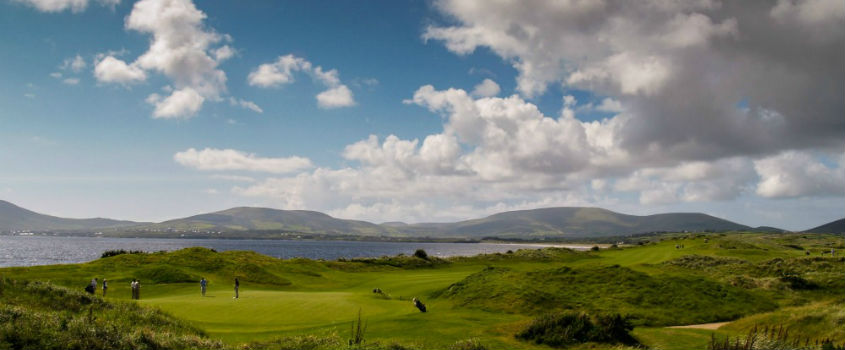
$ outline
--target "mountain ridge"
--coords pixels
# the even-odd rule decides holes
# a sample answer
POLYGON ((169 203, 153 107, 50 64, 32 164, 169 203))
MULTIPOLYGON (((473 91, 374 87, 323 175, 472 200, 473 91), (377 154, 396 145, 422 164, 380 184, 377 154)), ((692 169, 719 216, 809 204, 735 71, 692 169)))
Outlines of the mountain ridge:
MULTIPOLYGON (((308 210, 285 210, 256 207, 237 207, 154 223, 137 222, 102 218, 76 219, 63 218, 37 213, 0 200, 0 232, 42 231, 63 233, 102 230, 107 235, 130 232, 137 236, 162 237, 165 233, 184 232, 186 237, 200 236, 200 233, 227 233, 226 238, 237 238, 239 233, 258 232, 249 237, 260 237, 269 232, 301 233, 306 234, 399 237, 469 238, 474 239, 493 238, 541 239, 547 237, 575 238, 604 237, 660 232, 685 232, 755 231, 762 228, 754 228, 703 213, 663 213, 648 215, 630 215, 596 207, 556 207, 509 211, 494 214, 481 218, 441 223, 421 223, 387 222, 380 224, 359 220, 340 219, 321 212, 308 210)), ((844 219, 825 225, 831 225, 841 221, 840 225, 845 225, 844 219)), ((826 227, 822 225, 807 232, 826 227)))

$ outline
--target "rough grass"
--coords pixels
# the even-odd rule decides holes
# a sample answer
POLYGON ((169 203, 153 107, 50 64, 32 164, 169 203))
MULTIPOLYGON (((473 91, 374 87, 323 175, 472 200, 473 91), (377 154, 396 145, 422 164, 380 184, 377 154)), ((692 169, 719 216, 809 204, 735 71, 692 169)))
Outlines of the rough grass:
POLYGON ((193 348, 216 349, 222 348, 222 342, 205 338, 203 332, 183 321, 174 318, 159 311, 124 302, 113 303, 79 292, 41 282, 20 282, 2 279, 2 293, 0 299, 0 348, 7 349, 169 349, 193 348))
POLYGON ((784 327, 794 336, 799 336, 803 339, 818 340, 830 339, 838 344, 845 343, 845 299, 816 302, 801 306, 783 308, 775 311, 753 315, 741 319, 724 326, 724 330, 731 330, 737 333, 746 333, 755 327, 784 327))
POLYGON ((618 266, 587 268, 564 268, 526 272, 514 271, 507 268, 488 268, 446 288, 438 294, 453 301, 459 306, 495 311, 517 313, 536 314, 553 310, 582 310, 588 312, 615 312, 629 314, 637 325, 670 325, 714 322, 734 319, 746 315, 776 309, 776 304, 757 294, 739 288, 705 279, 663 275, 651 275, 618 266))

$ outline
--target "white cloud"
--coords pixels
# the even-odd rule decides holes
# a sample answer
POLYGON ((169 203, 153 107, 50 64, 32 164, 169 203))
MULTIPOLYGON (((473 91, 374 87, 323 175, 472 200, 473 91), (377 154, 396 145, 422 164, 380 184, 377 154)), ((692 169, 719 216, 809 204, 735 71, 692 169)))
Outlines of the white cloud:
POLYGON ((253 86, 265 87, 276 87, 284 84, 288 84, 294 82, 292 73, 301 70, 310 70, 312 64, 304 59, 290 55, 280 56, 275 62, 271 63, 262 64, 248 75, 248 83, 253 86))
POLYGON ((165 98, 157 94, 151 94, 146 101, 155 106, 153 117, 165 119, 180 118, 189 118, 195 115, 201 108, 205 98, 192 88, 187 87, 182 89, 173 91, 171 95, 165 98))
POLYGON ((237 51, 228 45, 224 45, 217 49, 212 51, 217 62, 221 62, 227 60, 237 54, 237 51))
POLYGON ((256 104, 254 102, 238 98, 230 97, 229 100, 230 105, 234 106, 238 106, 242 108, 248 109, 260 114, 263 113, 263 109, 256 104))
POLYGON ((624 111, 624 107, 622 105, 620 101, 610 98, 604 98, 600 104, 595 109, 602 112, 615 113, 620 113, 624 111))
POLYGON ((836 167, 829 167, 805 152, 788 151, 780 154, 755 161, 754 167, 761 179, 756 190, 757 195, 769 198, 783 198, 813 196, 845 196, 845 162, 841 161, 836 167))
POLYGON ((637 170, 628 176, 615 180, 614 189, 618 191, 631 191, 640 193, 640 204, 667 204, 681 202, 706 202, 732 200, 746 193, 755 179, 751 161, 745 158, 736 157, 707 162, 699 161, 685 162, 669 167, 645 167, 637 170))
MULTIPOLYGON (((73 12, 83 12, 91 1, 87 0, 14 0, 14 1, 27 4, 43 12, 61 12, 66 10, 70 10, 73 12)), ((98 0, 97 2, 103 6, 112 7, 120 3, 120 0, 98 0)))
POLYGON ((193 148, 191 148, 185 151, 174 154, 174 160, 181 165, 201 170, 235 170, 274 173, 288 173, 313 167, 310 159, 299 157, 277 158, 263 158, 252 154, 230 149, 220 149, 206 148, 199 151, 193 148))
POLYGON ((62 78, 62 73, 58 72, 55 72, 48 74, 52 77, 58 79, 62 78))
POLYGON ((354 106, 355 102, 351 91, 344 85, 340 85, 319 93, 316 97, 319 107, 328 109, 354 106))
POLYGON ((332 69, 325 72, 321 66, 313 66, 312 63, 300 57, 290 54, 278 57, 275 62, 262 64, 250 73, 247 80, 250 85, 266 88, 275 87, 295 82, 293 73, 301 71, 307 73, 316 81, 328 88, 316 96, 318 107, 328 109, 332 108, 349 107, 355 105, 353 94, 349 88, 340 81, 338 70, 332 69))
POLYGON ((472 95, 478 97, 492 97, 498 95, 500 92, 500 86, 494 81, 490 79, 484 79, 482 82, 475 86, 473 90, 472 95))
POLYGON ((71 85, 76 85, 78 84, 80 80, 77 78, 67 78, 62 81, 64 84, 71 85))
POLYGON ((108 83, 114 83, 126 85, 143 82, 147 77, 145 72, 135 64, 129 65, 125 62, 112 56, 107 56, 96 61, 94 71, 94 76, 99 82, 108 83))
POLYGON ((129 64, 108 54, 96 64, 95 75, 100 82, 126 84, 141 82, 145 80, 147 71, 161 72, 172 81, 174 89, 172 96, 163 98, 154 93, 147 100, 156 106, 153 114, 153 118, 187 118, 197 114, 205 101, 221 101, 221 95, 226 92, 226 73, 217 68, 220 62, 233 56, 237 52, 227 45, 214 47, 222 41, 231 42, 231 36, 218 34, 211 28, 205 27, 206 14, 198 9, 191 0, 140 0, 134 4, 132 11, 125 19, 126 29, 148 34, 152 36, 148 50, 133 62, 129 64))

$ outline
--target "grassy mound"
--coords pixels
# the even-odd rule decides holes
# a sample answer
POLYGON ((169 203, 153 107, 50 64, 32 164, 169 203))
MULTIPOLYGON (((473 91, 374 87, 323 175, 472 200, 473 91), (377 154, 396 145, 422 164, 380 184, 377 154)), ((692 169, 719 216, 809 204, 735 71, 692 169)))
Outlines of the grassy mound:
POLYGON ((459 306, 512 313, 537 314, 551 310, 579 309, 588 312, 629 314, 636 325, 671 325, 713 322, 733 319, 753 313, 773 310, 776 306, 773 302, 753 292, 705 279, 662 275, 650 275, 619 266, 610 267, 564 268, 526 272, 516 271, 506 268, 488 268, 464 279, 435 294, 450 299, 459 306))
POLYGON ((554 347, 563 347, 574 344, 593 342, 597 343, 635 345, 639 342, 628 333, 634 328, 625 317, 618 315, 604 315, 592 316, 582 313, 567 312, 558 314, 546 314, 534 319, 528 327, 516 335, 516 338, 554 347))
POLYGON ((79 292, 41 282, 23 282, 1 279, 0 287, 0 348, 5 349, 177 349, 192 348, 215 349, 223 348, 221 342, 207 339, 202 332, 184 322, 152 309, 144 308, 132 303, 113 303, 79 292))
POLYGON ((841 299, 837 301, 832 300, 812 303, 801 306, 784 308, 771 312, 754 315, 740 319, 725 326, 725 330, 733 330, 740 334, 748 332, 756 327, 760 328, 765 327, 771 328, 776 327, 782 327, 788 330, 792 334, 812 341, 829 339, 837 343, 845 343, 845 300, 841 299))

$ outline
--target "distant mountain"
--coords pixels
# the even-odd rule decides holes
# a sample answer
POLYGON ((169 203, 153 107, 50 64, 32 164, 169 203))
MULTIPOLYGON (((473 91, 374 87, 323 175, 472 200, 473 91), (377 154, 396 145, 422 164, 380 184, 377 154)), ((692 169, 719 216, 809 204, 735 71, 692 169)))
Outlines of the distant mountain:
POLYGON ((652 232, 713 231, 746 230, 750 227, 700 213, 673 213, 644 216, 627 215, 600 208, 578 207, 560 207, 506 212, 497 214, 485 218, 464 221, 448 224, 417 224, 402 228, 403 231, 419 235, 441 235, 471 237, 519 237, 526 238, 548 236, 592 237, 621 235, 652 232))
POLYGON ((361 235, 379 235, 392 233, 388 228, 364 221, 337 219, 321 212, 301 210, 282 210, 266 208, 244 207, 238 207, 231 209, 162 222, 144 227, 150 229, 191 230, 228 231, 289 231, 307 233, 361 235))
POLYGON ((845 233, 845 218, 843 218, 814 228, 804 231, 810 233, 828 233, 841 234, 845 233))
POLYGON ((339 219, 320 212, 303 210, 282 210, 266 208, 240 207, 156 223, 140 223, 99 218, 91 219, 69 219, 39 214, 0 200, 0 232, 21 231, 87 232, 102 230, 106 235, 129 236, 135 237, 156 236, 238 237, 249 231, 248 238, 277 237, 279 232, 325 235, 389 236, 457 238, 476 238, 491 237, 527 239, 545 237, 602 237, 655 232, 697 232, 708 231, 755 230, 750 227, 700 213, 674 213, 640 216, 622 214, 600 208, 578 207, 547 208, 505 212, 483 218, 450 223, 426 223, 408 224, 400 222, 389 222, 379 225, 364 221, 339 219))
POLYGON ((87 231, 112 228, 133 226, 140 224, 136 222, 115 220, 101 218, 79 219, 75 219, 63 218, 41 214, 19 207, 7 201, 0 200, 0 232, 19 231, 87 231))

